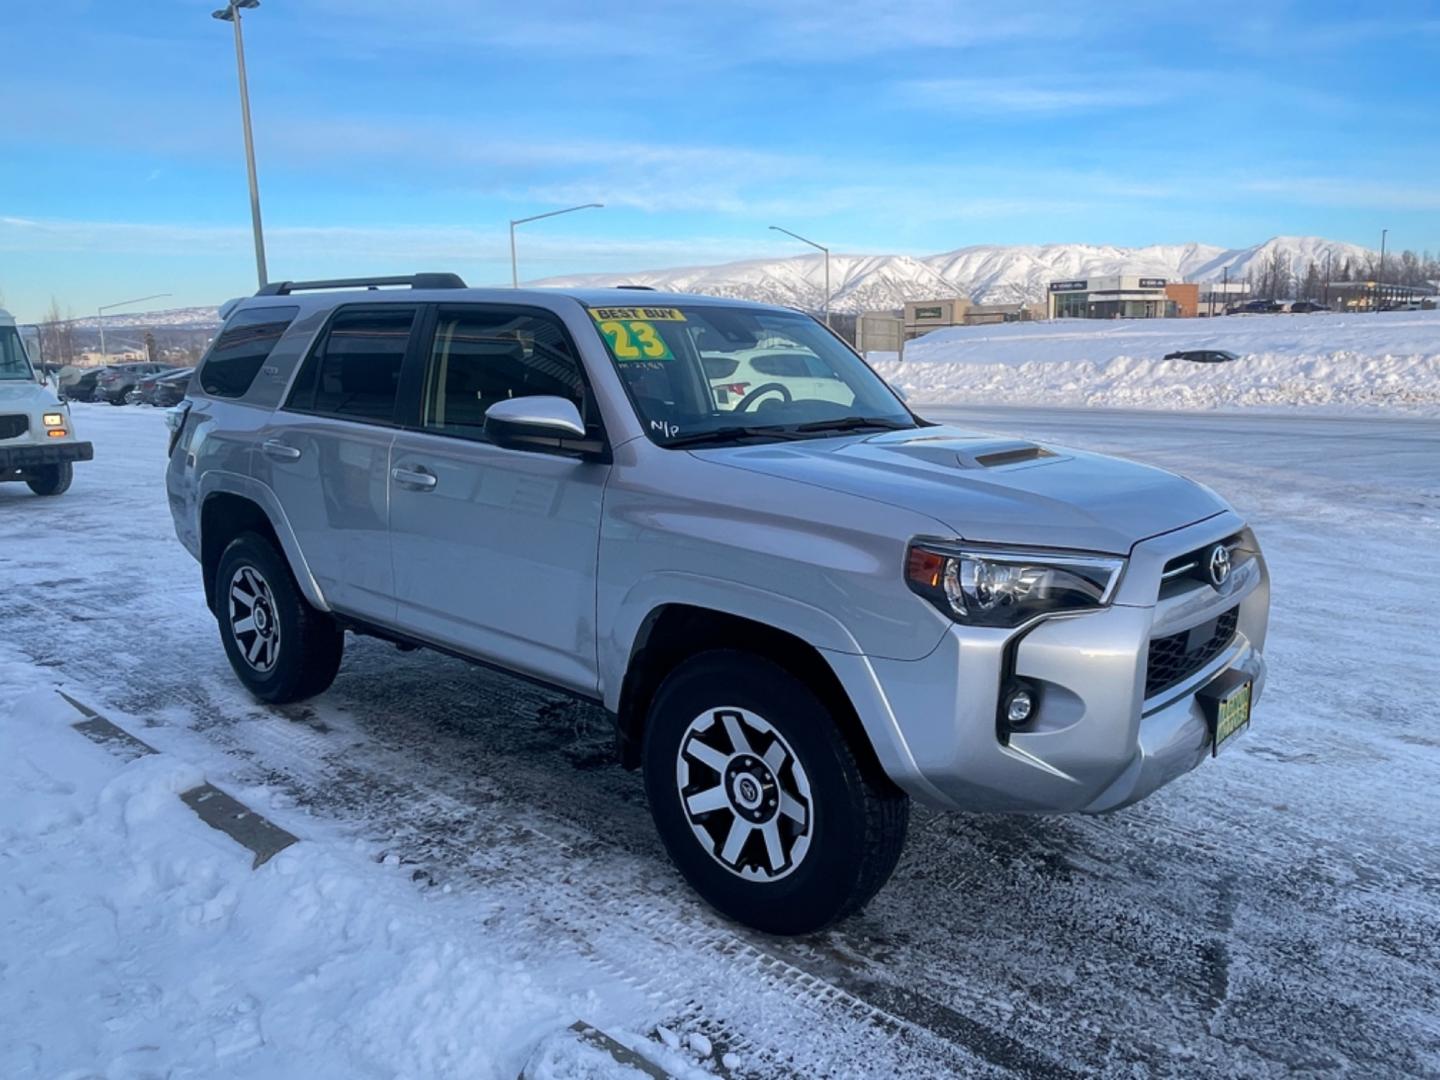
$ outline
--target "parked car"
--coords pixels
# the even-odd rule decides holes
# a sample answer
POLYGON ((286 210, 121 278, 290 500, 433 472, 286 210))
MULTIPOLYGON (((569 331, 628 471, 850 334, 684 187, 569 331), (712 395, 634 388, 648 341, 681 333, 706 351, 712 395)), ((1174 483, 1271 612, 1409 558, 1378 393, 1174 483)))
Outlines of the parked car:
POLYGON ((274 284, 221 310, 226 321, 171 421, 167 495, 179 539, 195 557, 223 647, 238 678, 261 702, 292 702, 324 692, 339 668, 346 630, 466 657, 600 704, 615 716, 621 763, 642 769, 649 807, 665 847, 689 883, 722 913, 771 933, 811 932, 861 908, 891 875, 904 845, 911 799, 948 810, 1099 813, 1129 805, 1212 757, 1246 728, 1264 682, 1269 576, 1256 537, 1237 512, 1203 485, 1139 463, 929 423, 919 417, 852 351, 815 319, 789 309, 718 298, 624 290, 471 290, 452 274, 274 284), (779 390, 718 403, 714 360, 758 353, 804 356, 804 372, 764 371, 779 390))
POLYGON ((1227 314, 1268 314, 1281 312, 1284 308, 1283 304, 1278 301, 1270 299, 1256 299, 1227 309, 1227 314))
POLYGON ((182 368, 156 377, 146 403, 159 407, 171 407, 183 400, 186 394, 194 368, 182 368))
POLYGON ((10 314, 0 310, 0 482, 24 482, 36 495, 53 496, 66 492, 73 479, 73 462, 93 459, 92 444, 76 439, 68 407, 32 367, 10 314))
POLYGON ((1292 303, 1289 308, 1291 313, 1308 313, 1327 312, 1333 310, 1327 305, 1318 301, 1308 300, 1300 300, 1292 303))
POLYGON ((1217 363, 1238 361, 1240 357, 1235 353, 1224 350, 1183 350, 1169 353, 1164 356, 1164 360, 1179 360, 1200 363, 1217 363))
POLYGON ((728 411, 748 411, 753 401, 758 412, 791 401, 796 394, 808 400, 828 400, 843 403, 853 398, 853 394, 833 371, 808 353, 766 347, 738 352, 702 352, 700 358, 718 408, 728 411))
POLYGON ((100 375, 107 369, 103 367, 87 367, 69 366, 61 371, 58 387, 61 397, 71 401, 90 402, 94 400, 96 384, 100 375))
POLYGON ((159 380, 172 376, 178 373, 188 374, 192 369, 172 367, 140 379, 126 395, 126 404, 154 404, 153 396, 159 380))
POLYGON ((166 366, 151 362, 137 362, 113 365, 105 368, 97 378, 94 391, 93 400, 107 402, 113 405, 125 405, 127 395, 146 377, 162 373, 169 370, 166 366))

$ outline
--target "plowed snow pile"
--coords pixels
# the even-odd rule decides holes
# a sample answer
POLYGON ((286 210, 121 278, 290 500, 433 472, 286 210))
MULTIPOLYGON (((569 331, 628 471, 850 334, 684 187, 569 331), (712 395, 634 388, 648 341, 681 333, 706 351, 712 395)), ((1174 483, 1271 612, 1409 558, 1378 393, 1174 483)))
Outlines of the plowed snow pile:
POLYGON ((1406 313, 1231 316, 1218 318, 1121 321, 1064 320, 955 328, 935 331, 909 344, 902 364, 891 353, 871 356, 881 374, 917 402, 1070 405, 1187 410, 1239 407, 1389 408, 1440 414, 1440 311, 1406 313), (1222 349, 1241 355, 1238 362, 1211 364, 1163 360, 1166 353, 1195 349, 1222 349))

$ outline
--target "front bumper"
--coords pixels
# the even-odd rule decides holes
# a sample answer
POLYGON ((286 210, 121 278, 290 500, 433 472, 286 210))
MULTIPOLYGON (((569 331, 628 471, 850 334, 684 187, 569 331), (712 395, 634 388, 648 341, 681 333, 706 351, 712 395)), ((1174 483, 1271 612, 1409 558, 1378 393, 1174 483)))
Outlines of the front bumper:
POLYGON ((954 626, 931 655, 916 662, 830 655, 891 779, 920 801, 945 808, 973 811, 1103 812, 1133 803, 1197 765, 1210 753, 1209 726, 1195 694, 1228 669, 1246 672, 1253 680, 1252 701, 1258 701, 1265 679, 1264 645, 1269 609, 1268 574, 1257 544, 1235 514, 1227 514, 1136 545, 1114 604, 1100 611, 1044 621, 1021 631, 954 626), (1202 625, 1233 608, 1238 615, 1235 635, 1217 655, 1179 682, 1146 698, 1145 684, 1150 641, 1202 625), (1250 554, 1219 591, 1207 586, 1161 599, 1161 573, 1168 560, 1238 532, 1250 554), (1003 741, 996 727, 1001 688, 1014 676, 1039 689, 1039 706, 1032 722, 1003 741))
POLYGON ((51 444, 27 444, 0 447, 0 474, 77 461, 88 461, 93 459, 93 446, 90 442, 74 441, 58 441, 51 444))

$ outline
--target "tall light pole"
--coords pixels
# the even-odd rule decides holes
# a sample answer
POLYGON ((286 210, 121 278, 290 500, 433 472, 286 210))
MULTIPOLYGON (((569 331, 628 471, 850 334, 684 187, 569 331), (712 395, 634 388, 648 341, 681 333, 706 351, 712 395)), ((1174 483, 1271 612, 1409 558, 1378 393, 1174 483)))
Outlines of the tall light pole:
POLYGON ((1380 311, 1383 303, 1384 269, 1386 242, 1388 229, 1382 229, 1382 241, 1380 251, 1376 304, 1376 312, 1380 311))
POLYGON ((158 298, 171 296, 171 293, 162 293, 118 302, 101 306, 97 310, 97 314, 100 336, 100 347, 102 363, 107 354, 106 352, 104 322, 105 312, 112 309, 158 298))
POLYGON ((212 18, 232 23, 234 32, 243 131, 246 156, 258 284, 263 288, 268 280, 253 142, 240 10, 258 8, 260 0, 230 0, 225 8, 212 13, 212 18))
POLYGON ((518 288, 518 267, 516 251, 515 228, 519 225, 534 221, 561 215, 589 208, 603 208, 603 203, 589 203, 509 221, 509 231, 512 272, 512 288, 518 288))
POLYGON ((779 231, 821 251, 824 255, 825 289, 823 304, 824 321, 828 328, 830 324, 830 301, 831 297, 830 278, 830 253, 828 248, 782 227, 771 225, 770 230, 779 231))

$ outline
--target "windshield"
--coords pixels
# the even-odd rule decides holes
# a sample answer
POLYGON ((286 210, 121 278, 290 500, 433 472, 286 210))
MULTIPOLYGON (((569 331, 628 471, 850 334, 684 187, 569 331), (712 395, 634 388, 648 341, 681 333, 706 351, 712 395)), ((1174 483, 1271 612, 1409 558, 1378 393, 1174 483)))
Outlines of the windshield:
POLYGON ((803 314, 701 305, 673 307, 597 307, 589 310, 651 440, 663 445, 708 441, 719 443, 741 439, 820 437, 833 431, 914 427, 917 423, 893 391, 852 352, 817 321, 803 314))
POLYGON ((0 326, 0 380, 18 380, 33 381, 34 377, 26 354, 16 329, 12 326, 0 326))

